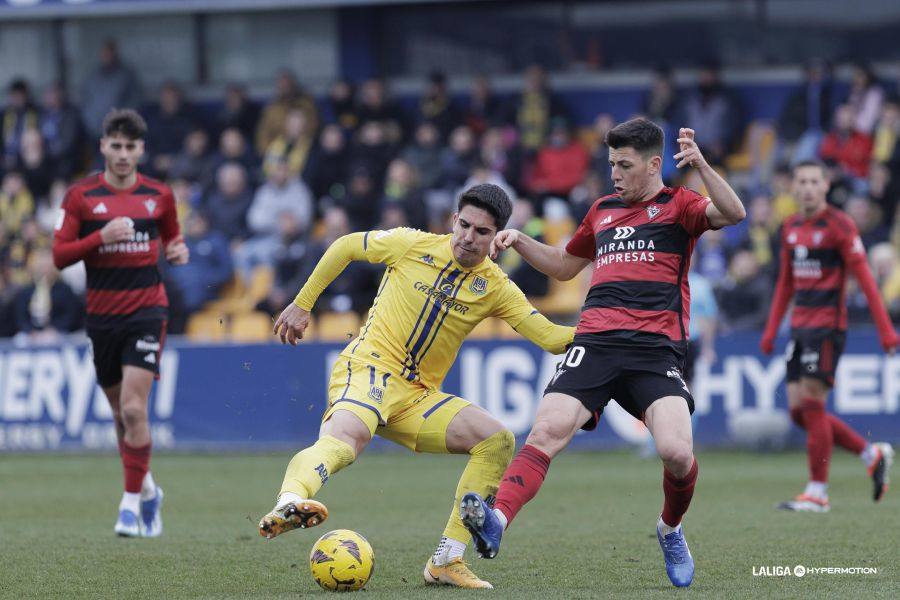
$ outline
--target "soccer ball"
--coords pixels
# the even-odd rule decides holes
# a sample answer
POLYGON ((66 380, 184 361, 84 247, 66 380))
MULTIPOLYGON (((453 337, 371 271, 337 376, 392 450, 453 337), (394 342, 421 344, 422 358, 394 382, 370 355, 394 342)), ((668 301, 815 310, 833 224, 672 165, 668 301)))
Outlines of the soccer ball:
POLYGON ((374 552, 371 546, 363 536, 351 530, 339 529, 327 533, 317 540, 310 553, 310 568, 314 579, 323 589, 333 591, 355 591, 364 587, 369 580, 374 570, 374 552))

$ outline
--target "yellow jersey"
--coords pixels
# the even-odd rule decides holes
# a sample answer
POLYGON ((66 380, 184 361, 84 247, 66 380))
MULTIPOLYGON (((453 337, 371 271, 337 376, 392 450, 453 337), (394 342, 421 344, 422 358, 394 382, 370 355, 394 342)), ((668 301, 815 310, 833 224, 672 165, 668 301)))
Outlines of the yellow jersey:
POLYGON ((453 363, 464 339, 480 321, 489 317, 497 317, 548 351, 561 354, 574 335, 574 328, 555 325, 535 310, 521 291, 489 257, 473 268, 465 268, 455 260, 451 246, 451 235, 436 235, 408 228, 350 234, 334 242, 294 302, 300 307, 310 311, 317 297, 352 259, 385 264, 387 267, 367 319, 360 329, 358 337, 351 341, 341 353, 343 359, 359 360, 379 367, 402 379, 435 389, 439 387, 453 363))

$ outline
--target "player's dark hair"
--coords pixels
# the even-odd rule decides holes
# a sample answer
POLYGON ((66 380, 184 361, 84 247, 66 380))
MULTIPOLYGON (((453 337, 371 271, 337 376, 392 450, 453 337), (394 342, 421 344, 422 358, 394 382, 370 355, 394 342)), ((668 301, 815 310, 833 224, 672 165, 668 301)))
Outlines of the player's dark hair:
POLYGON ((113 135, 120 134, 131 140, 143 140, 147 132, 147 126, 145 121, 139 113, 131 109, 114 109, 105 116, 102 126, 104 136, 108 137, 113 135))
POLYGON ((458 203, 458 211, 461 211, 464 206, 471 205, 484 210, 493 216, 498 231, 505 227, 510 217, 512 210, 512 204, 510 199, 503 189, 496 185, 484 183, 474 186, 463 192, 458 203))
POLYGON ((815 167, 819 168, 822 174, 827 177, 828 173, 828 169, 823 161, 812 159, 808 159, 799 162, 793 165, 792 173, 796 174, 797 170, 801 168, 808 167, 815 167))
POLYGON ((639 117, 620 123, 607 132, 605 142, 609 148, 618 149, 629 147, 633 148, 645 157, 662 156, 664 144, 664 132, 657 124, 643 117, 639 117))

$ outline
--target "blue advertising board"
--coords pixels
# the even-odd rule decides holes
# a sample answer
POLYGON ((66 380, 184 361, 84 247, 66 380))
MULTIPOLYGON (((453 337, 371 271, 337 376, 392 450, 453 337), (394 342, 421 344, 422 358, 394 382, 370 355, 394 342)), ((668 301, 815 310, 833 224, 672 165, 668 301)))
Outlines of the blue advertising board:
MULTIPOLYGON (((156 449, 263 449, 302 447, 315 439, 326 400, 325 392, 331 366, 342 346, 326 344, 304 344, 294 348, 277 345, 199 345, 177 340, 169 343, 161 359, 162 376, 151 396, 150 413, 156 449)), ((85 344, 69 343, 50 347, 0 347, 0 452, 99 449, 116 447, 110 408, 96 382, 90 354, 85 344)), ((760 357, 755 335, 737 335, 718 339, 716 363, 699 365, 691 390, 696 400, 695 437, 699 445, 729 445, 742 440, 761 423, 791 429, 786 414, 783 356, 760 357)), ((518 436, 527 435, 540 394, 560 360, 523 341, 466 342, 442 388, 488 409, 518 436)), ((839 368, 836 387, 829 401, 830 408, 871 439, 900 441, 900 357, 889 357, 880 352, 874 332, 851 333, 839 368)), ((644 426, 613 404, 605 411, 598 431, 577 435, 575 443, 583 448, 605 448, 642 443, 647 434, 644 426)), ((802 439, 799 431, 792 432, 794 442, 802 439)))

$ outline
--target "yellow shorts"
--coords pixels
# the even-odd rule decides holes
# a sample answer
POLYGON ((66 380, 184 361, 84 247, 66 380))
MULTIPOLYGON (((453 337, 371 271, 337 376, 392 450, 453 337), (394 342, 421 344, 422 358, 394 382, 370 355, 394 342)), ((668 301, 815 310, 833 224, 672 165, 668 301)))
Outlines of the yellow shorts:
POLYGON ((446 445, 446 431, 454 416, 470 403, 458 397, 406 381, 377 367, 358 361, 341 358, 334 366, 328 388, 329 407, 323 416, 323 423, 337 410, 347 410, 353 413, 369 426, 370 432, 417 452, 448 453, 446 445))

